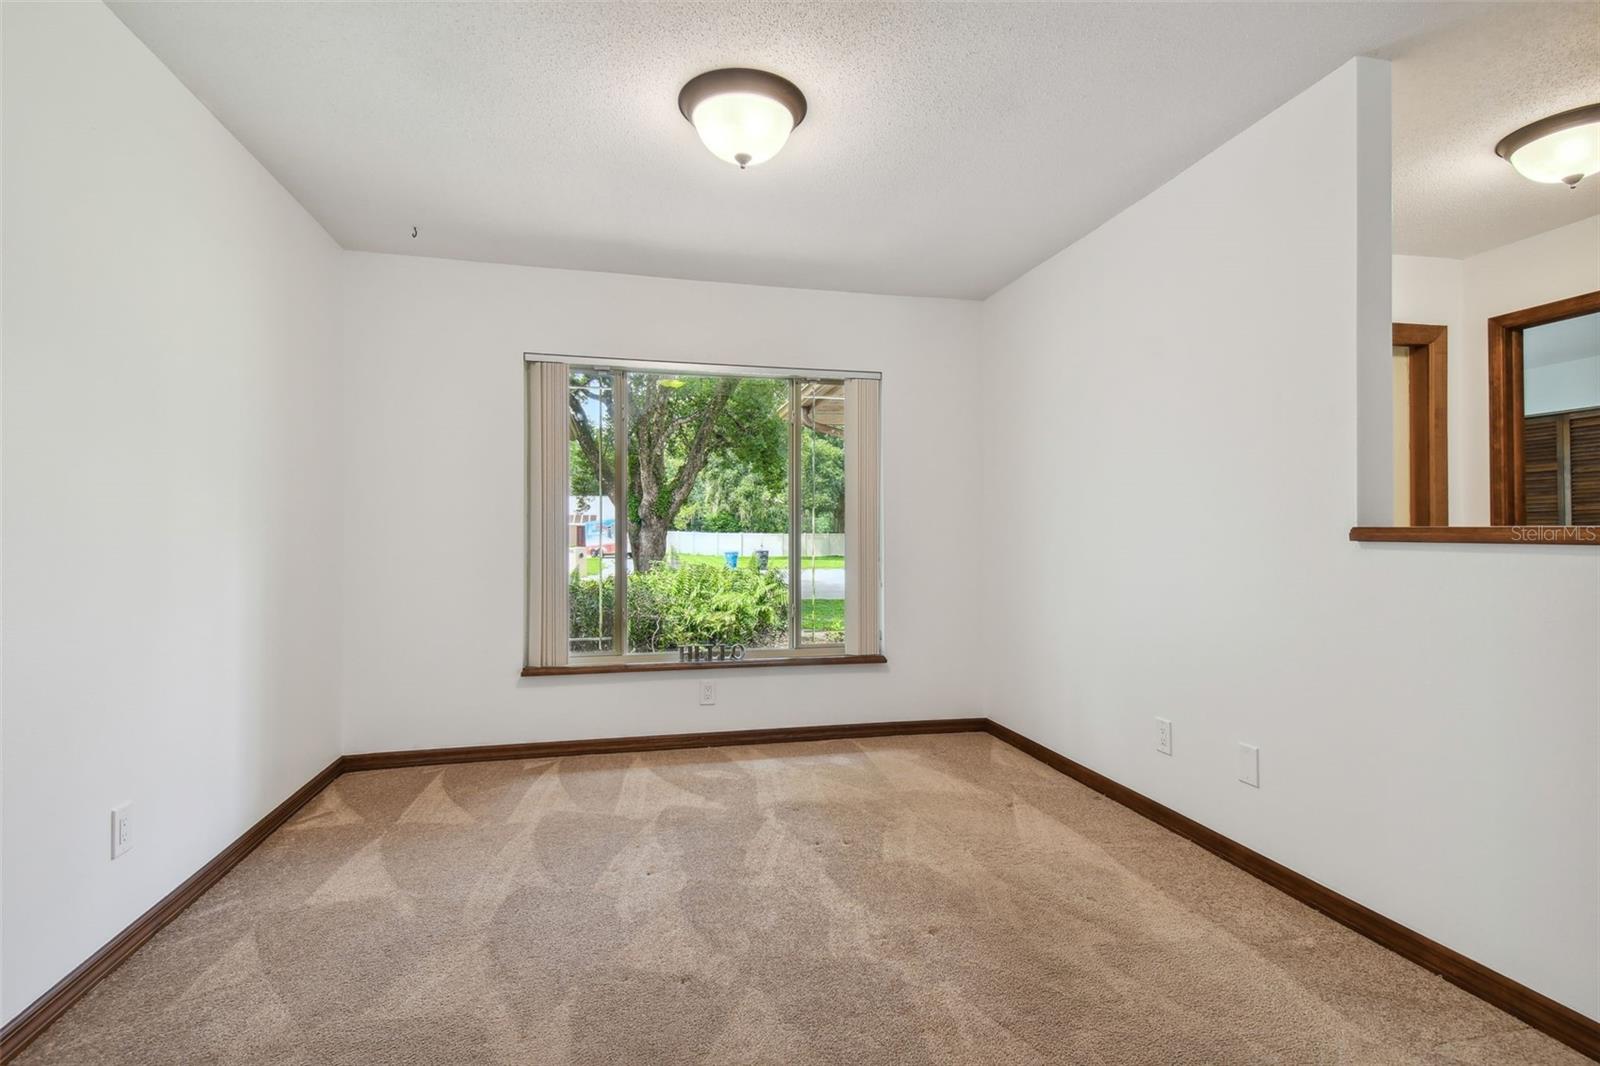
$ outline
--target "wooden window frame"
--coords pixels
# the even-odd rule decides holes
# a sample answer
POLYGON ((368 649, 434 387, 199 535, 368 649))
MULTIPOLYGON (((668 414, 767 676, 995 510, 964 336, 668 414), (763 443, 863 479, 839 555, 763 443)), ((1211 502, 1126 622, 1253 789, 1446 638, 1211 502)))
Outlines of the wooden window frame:
POLYGON ((1392 346, 1408 351, 1410 526, 1444 526, 1449 524, 1448 491, 1448 332, 1446 326, 1397 323, 1392 325, 1392 346))
POLYGON ((1489 425, 1490 465, 1490 521, 1493 526, 1524 525, 1526 514, 1523 445, 1524 418, 1523 369, 1523 333, 1527 329, 1600 311, 1600 290, 1493 317, 1488 320, 1489 425))

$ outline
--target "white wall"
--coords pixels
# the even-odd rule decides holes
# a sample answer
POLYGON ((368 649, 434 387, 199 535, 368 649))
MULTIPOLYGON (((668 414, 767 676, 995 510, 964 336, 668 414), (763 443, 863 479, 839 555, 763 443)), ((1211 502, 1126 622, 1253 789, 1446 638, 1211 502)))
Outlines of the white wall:
MULTIPOLYGON (((1469 472, 1466 454, 1471 431, 1470 421, 1487 419, 1486 391, 1482 408, 1469 408, 1470 386, 1465 379, 1475 371, 1466 362, 1462 261, 1447 258, 1398 256, 1392 258, 1392 322, 1446 326, 1446 369, 1448 461, 1447 466, 1449 515, 1451 525, 1487 524, 1486 510, 1482 522, 1470 523, 1466 520, 1469 494, 1466 481, 1469 472)), ((1486 376, 1486 353, 1479 371, 1486 376)), ((1487 465, 1481 475, 1487 478, 1487 465)))
MULTIPOLYGON (((1387 76, 1370 61, 1346 67, 984 305, 699 283, 337 252, 325 235, 100 5, 6 6, 4 10, 4 394, 0 401, 3 677, 3 1017, 10 1017, 341 751, 978 713, 982 711, 1578 1009, 1600 1014, 1600 791, 1596 782, 1600 562, 1585 549, 1358 546, 1344 532, 1383 479, 1356 476, 1381 454, 1357 430, 1357 351, 1386 356, 1389 318, 1373 182, 1388 137, 1369 123, 1387 76), (887 667, 719 674, 720 704, 698 708, 692 682, 675 678, 519 678, 523 622, 522 351, 884 371, 887 667), (963 548, 988 535, 984 514, 1012 514, 1027 500, 1044 568, 1020 572, 963 548), (134 799, 138 842, 124 859, 107 861, 108 807, 134 799), (1235 741, 1262 745, 1263 790, 1233 782, 1235 741), (1176 720, 1176 756, 1153 752, 1155 713, 1176 720)), ((1441 266, 1398 319, 1457 323, 1555 297, 1529 264, 1491 254, 1475 266, 1441 266)), ((1452 432, 1485 398, 1454 391, 1483 342, 1452 328, 1452 432)), ((1580 229, 1528 249, 1541 263, 1596 238, 1580 229)), ((1467 466, 1451 496, 1475 511, 1467 466)))
POLYGON ((976 538, 980 438, 972 372, 980 307, 974 303, 742 286, 354 253, 344 259, 345 453, 348 458, 345 516, 344 749, 354 751, 979 714, 980 686, 973 660, 980 581, 998 579, 962 553, 976 538), (695 679, 669 675, 520 678, 524 633, 524 352, 883 371, 886 666, 720 673, 718 705, 698 707, 695 679))
POLYGON ((3 502, 4 900, 0 1017, 17 1013, 337 755, 335 356, 336 245, 101 4, 6 5, 3 9, 4 294, 3 502), (132 800, 136 843, 120 860, 109 861, 109 809, 132 800))
POLYGON ((1346 66, 985 303, 986 507, 1032 499, 1054 563, 1029 581, 986 583, 987 711, 997 720, 1577 1009, 1600 1016, 1600 669, 1600 563, 1592 549, 1461 545, 1360 545, 1346 539, 1356 514, 1357 354, 1389 371, 1388 307, 1375 311, 1358 296, 1362 211, 1384 213, 1378 236, 1387 257, 1387 209, 1362 197, 1356 143, 1389 130, 1363 103, 1386 70, 1364 59, 1346 66), (1261 789, 1235 781, 1237 742, 1261 746, 1261 789), (1174 720, 1174 756, 1155 752, 1155 714, 1174 720))
POLYGON ((1501 314, 1600 289, 1600 215, 1462 260, 1400 256, 1393 257, 1393 321, 1449 326, 1448 346, 1450 520, 1452 525, 1485 525, 1489 523, 1487 319, 1501 314))
MULTIPOLYGON (((1463 313, 1466 325, 1462 344, 1452 348, 1461 352, 1466 389, 1460 398, 1470 412, 1486 412, 1488 404, 1487 365, 1487 319, 1505 313, 1600 289, 1600 215, 1463 260, 1463 313)), ((1488 477, 1489 452, 1486 416, 1467 420, 1466 520, 1487 524, 1489 512, 1488 477)), ((1452 388, 1451 404, 1458 400, 1452 388)))

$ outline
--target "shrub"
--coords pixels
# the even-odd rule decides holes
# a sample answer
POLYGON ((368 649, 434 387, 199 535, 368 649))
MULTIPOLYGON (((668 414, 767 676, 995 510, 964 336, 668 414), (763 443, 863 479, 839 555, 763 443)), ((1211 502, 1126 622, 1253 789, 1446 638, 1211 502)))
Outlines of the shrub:
MULTIPOLYGON (((768 647, 787 643, 788 589, 776 573, 692 562, 677 569, 661 564, 646 572, 628 575, 629 642, 631 651, 662 651, 693 644, 742 644, 748 647, 768 647)), ((574 574, 569 599, 572 637, 594 637, 611 632, 613 595, 613 579, 581 581, 574 574)))
POLYGON ((614 584, 612 579, 581 580, 580 575, 588 565, 585 559, 585 565, 572 573, 569 583, 570 646, 575 653, 602 650, 596 640, 583 638, 594 638, 611 635, 614 616, 614 584))

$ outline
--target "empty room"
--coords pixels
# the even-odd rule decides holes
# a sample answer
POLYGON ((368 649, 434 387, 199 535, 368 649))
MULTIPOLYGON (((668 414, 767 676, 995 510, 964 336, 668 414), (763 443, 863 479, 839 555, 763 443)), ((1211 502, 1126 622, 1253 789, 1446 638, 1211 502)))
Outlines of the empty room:
POLYGON ((1554 1066, 1600 1060, 1600 3, 467 2, 0 0, 0 1063, 22 1066, 1046 1066, 1554 1066))

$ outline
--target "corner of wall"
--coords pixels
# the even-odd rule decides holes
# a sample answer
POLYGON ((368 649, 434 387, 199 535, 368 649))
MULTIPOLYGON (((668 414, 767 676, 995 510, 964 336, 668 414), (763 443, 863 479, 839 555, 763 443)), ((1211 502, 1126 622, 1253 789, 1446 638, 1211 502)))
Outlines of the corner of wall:
POLYGON ((14 1016, 339 755, 335 690, 338 484, 329 468, 338 422, 334 347, 336 242, 104 4, 1 4, 4 33, 5 414, 4 485, 4 799, 13 816, 4 837, 2 1019, 14 1016), (109 809, 135 802, 141 843, 111 866, 104 829, 109 809))
POLYGON ((1394 518, 1391 328, 1392 278, 1391 65, 1385 61, 1358 56, 1347 65, 1355 81, 1354 105, 1355 277, 1356 334, 1352 339, 1352 356, 1355 362, 1357 410, 1357 465, 1355 525, 1390 525, 1394 518))

